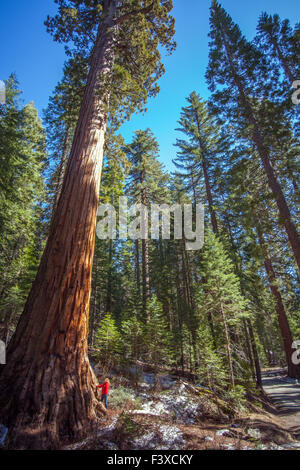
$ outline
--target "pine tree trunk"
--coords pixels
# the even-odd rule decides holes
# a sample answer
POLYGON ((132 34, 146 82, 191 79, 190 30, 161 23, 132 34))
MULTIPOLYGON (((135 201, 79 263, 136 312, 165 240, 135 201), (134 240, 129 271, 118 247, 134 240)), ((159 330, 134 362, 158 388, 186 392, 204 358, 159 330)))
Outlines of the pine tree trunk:
POLYGON ((218 225, 216 217, 216 214, 214 209, 213 202, 212 194, 210 185, 205 157, 203 155, 202 160, 202 165, 205 183, 206 191, 208 202, 211 220, 213 230, 214 234, 218 235, 218 225))
POLYGON ((58 448, 64 439, 68 440, 80 437, 90 430, 97 417, 96 410, 98 403, 95 393, 96 378, 90 366, 87 351, 89 303, 90 299, 92 264, 94 250, 96 219, 109 95, 107 91, 114 61, 114 44, 115 30, 114 21, 118 0, 112 0, 100 26, 92 56, 89 75, 60 198, 51 226, 48 240, 37 275, 14 336, 8 348, 8 361, 0 377, 0 421, 9 427, 9 446, 20 449, 58 448))
POLYGON ((137 287, 138 294, 140 295, 140 273, 140 263, 139 244, 139 240, 135 240, 135 272, 137 287))
MULTIPOLYGON (((199 145, 201 152, 201 157, 202 167, 205 185, 206 190, 206 194, 208 202, 211 221, 214 234, 218 235, 218 225, 214 208, 211 187, 209 179, 206 160, 205 155, 205 149, 203 148, 203 144, 199 136, 199 145)), ((200 136, 200 124, 198 115, 196 112, 196 118, 198 131, 200 136)))
POLYGON ((256 378, 254 362, 253 358, 253 354, 250 342, 249 334, 246 321, 247 320, 243 319, 244 334, 245 336, 246 344, 246 348, 248 356, 253 379, 255 380, 256 378))
POLYGON ((286 361, 288 368, 288 375, 293 378, 297 378, 300 379, 300 366, 293 364, 292 359, 293 351, 292 347, 293 339, 289 324, 281 294, 277 286, 275 272, 270 258, 268 252, 262 231, 261 230, 257 222, 257 231, 259 242, 264 258, 264 263, 269 282, 271 292, 274 297, 276 305, 276 310, 278 317, 281 334, 283 342, 286 359, 286 361))
POLYGON ((111 238, 109 241, 109 268, 107 282, 107 286, 106 305, 106 313, 111 313, 112 309, 112 258, 113 246, 113 242, 111 238))
POLYGON ((180 275, 179 260, 180 256, 181 255, 177 254, 176 259, 176 279, 177 301, 177 314, 179 330, 180 340, 180 360, 182 375, 184 375, 184 370, 185 360, 184 356, 183 339, 183 325, 182 312, 181 305, 182 293, 182 289, 180 283, 180 275))
POLYGON ((224 32, 223 33, 224 44, 233 79, 238 89, 241 101, 247 118, 253 129, 252 136, 267 176, 269 186, 276 201, 280 216, 284 224, 295 259, 300 271, 300 240, 295 226, 291 218, 291 214, 281 187, 278 181, 272 166, 269 154, 264 144, 263 137, 256 119, 254 113, 252 106, 247 97, 241 80, 236 71, 228 44, 224 32))
MULTIPOLYGON (((149 320, 148 303, 150 299, 151 294, 150 293, 150 282, 149 259, 149 250, 148 239, 142 238, 142 269, 143 291, 143 306, 145 314, 146 320, 147 321, 149 320)), ((147 207, 147 195, 144 187, 141 191, 141 204, 147 207)), ((145 170, 143 170, 140 175, 140 182, 143 187, 144 181, 144 174, 145 170)), ((142 223, 145 228, 147 223, 147 222, 145 213, 142 218, 144 218, 142 223)))
POLYGON ((256 382, 258 387, 262 387, 262 380, 260 363, 257 348, 252 325, 250 319, 247 319, 247 324, 250 337, 251 346, 252 350, 255 368, 256 376, 256 382))
POLYGON ((149 253, 148 240, 143 239, 142 242, 142 262, 143 284, 143 306, 144 310, 146 313, 146 318, 148 321, 148 310, 147 306, 150 299, 150 284, 149 263, 149 253))
POLYGON ((221 311, 222 319, 224 327, 225 340, 226 344, 226 349, 228 364, 230 379, 230 381, 233 388, 235 386, 235 382, 233 369, 231 353, 230 339, 229 338, 228 327, 226 318, 222 302, 221 303, 221 311))
POLYGON ((189 257, 187 252, 184 248, 185 241, 183 238, 182 242, 183 246, 183 255, 185 259, 184 266, 185 264, 186 281, 188 296, 190 308, 190 317, 191 331, 193 348, 194 356, 194 370, 196 370, 199 366, 198 354, 197 343, 197 329, 198 325, 195 316, 195 304, 192 284, 190 264, 189 261, 189 257))

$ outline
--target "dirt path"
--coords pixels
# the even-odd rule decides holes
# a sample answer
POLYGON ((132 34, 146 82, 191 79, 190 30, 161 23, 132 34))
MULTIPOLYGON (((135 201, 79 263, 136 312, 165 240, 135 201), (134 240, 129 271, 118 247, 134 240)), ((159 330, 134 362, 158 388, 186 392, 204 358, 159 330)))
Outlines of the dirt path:
POLYGON ((264 371, 263 372, 263 387, 265 391, 274 402, 279 412, 279 416, 283 424, 288 431, 300 435, 300 384, 294 379, 287 378, 285 371, 282 369, 269 369, 264 371))

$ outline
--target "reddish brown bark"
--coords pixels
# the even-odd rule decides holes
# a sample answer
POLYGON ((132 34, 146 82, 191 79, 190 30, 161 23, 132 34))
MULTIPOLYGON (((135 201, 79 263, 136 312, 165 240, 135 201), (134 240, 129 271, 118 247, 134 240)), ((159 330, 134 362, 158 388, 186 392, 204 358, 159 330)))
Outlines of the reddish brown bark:
POLYGON ((97 321, 97 311, 99 292, 99 285, 98 281, 99 273, 99 260, 96 252, 93 262, 93 271, 94 271, 92 287, 90 307, 90 326, 89 345, 94 346, 95 340, 95 335, 98 322, 97 321))
POLYGON ((54 214, 57 207, 58 201, 61 194, 63 183, 65 171, 67 164, 68 160, 69 144, 70 146, 71 133, 69 127, 66 131, 66 133, 65 138, 62 150, 61 160, 59 165, 57 178, 57 182, 55 190, 54 200, 53 205, 53 214, 54 214))
POLYGON ((89 363, 87 352, 88 323, 92 265, 95 240, 95 230, 106 123, 106 112, 109 99, 108 84, 114 61, 114 39, 115 33, 114 20, 118 0, 112 0, 109 5, 99 29, 92 57, 89 75, 60 198, 50 229, 49 237, 37 275, 15 334, 8 348, 8 361, 0 377, 0 420, 9 426, 9 444, 15 448, 57 448, 64 438, 69 439, 81 436, 88 431, 97 418, 96 408, 98 403, 95 393, 95 377, 89 363))

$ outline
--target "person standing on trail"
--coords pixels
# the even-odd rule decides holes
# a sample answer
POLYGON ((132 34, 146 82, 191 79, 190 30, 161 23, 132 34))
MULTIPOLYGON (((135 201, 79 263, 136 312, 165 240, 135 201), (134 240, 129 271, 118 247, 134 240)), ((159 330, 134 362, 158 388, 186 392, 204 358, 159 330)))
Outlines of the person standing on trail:
POLYGON ((106 378, 104 382, 104 383, 97 385, 96 389, 101 388, 102 388, 102 392, 101 401, 104 401, 105 407, 107 410, 108 408, 108 394, 109 390, 110 382, 108 378, 106 378))

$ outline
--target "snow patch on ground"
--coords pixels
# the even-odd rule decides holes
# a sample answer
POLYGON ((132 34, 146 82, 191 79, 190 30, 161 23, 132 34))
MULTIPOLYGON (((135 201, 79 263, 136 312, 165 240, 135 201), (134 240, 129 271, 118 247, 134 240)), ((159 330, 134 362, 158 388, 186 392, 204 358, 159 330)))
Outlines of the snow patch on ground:
POLYGON ((137 450, 144 449, 155 449, 156 442, 155 441, 155 437, 156 437, 154 432, 150 432, 140 437, 134 439, 133 444, 133 449, 137 450))
POLYGON ((114 430, 116 426, 119 416, 118 416, 114 418, 110 425, 105 427, 101 429, 101 433, 103 437, 104 437, 114 430))
POLYGON ((226 450, 236 450, 236 448, 231 444, 223 444, 222 447, 226 450))
POLYGON ((219 436, 232 437, 232 433, 229 431, 231 430, 225 429, 224 430, 220 430, 216 432, 216 436, 219 436))
POLYGON ((200 410, 200 406, 199 401, 190 397, 186 391, 185 387, 183 384, 180 388, 176 390, 176 393, 172 392, 164 395, 162 394, 156 396, 155 399, 144 393, 137 395, 137 397, 143 400, 143 404, 140 409, 131 411, 134 414, 146 414, 154 416, 169 415, 173 417, 174 419, 179 420, 184 424, 194 424, 200 410))
POLYGON ((162 438, 162 444, 167 447, 161 447, 162 451, 164 449, 168 449, 177 450, 181 449, 185 442, 183 438, 183 434, 182 433, 178 428, 173 426, 163 425, 164 426, 160 426, 160 431, 162 438))
POLYGON ((185 443, 183 436, 180 430, 175 426, 165 425, 161 425, 157 430, 149 432, 142 436, 134 439, 133 444, 133 448, 137 450, 141 449, 164 450, 178 450, 182 449, 185 443))
POLYGON ((291 443, 285 444, 282 446, 286 449, 299 449, 300 451, 300 442, 294 442, 296 443, 291 443))

